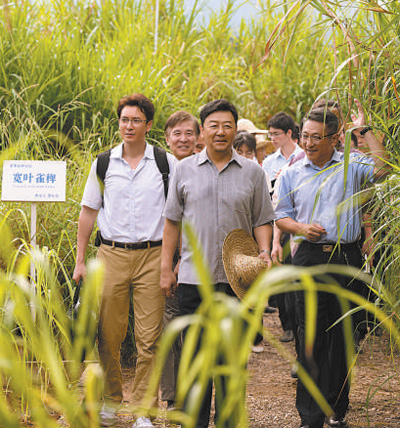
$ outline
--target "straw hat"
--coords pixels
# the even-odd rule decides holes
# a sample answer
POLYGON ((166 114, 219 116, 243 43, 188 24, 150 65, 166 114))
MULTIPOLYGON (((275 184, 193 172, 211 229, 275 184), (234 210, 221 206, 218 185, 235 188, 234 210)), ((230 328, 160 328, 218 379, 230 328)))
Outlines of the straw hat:
POLYGON ((262 130, 256 127, 253 122, 247 119, 239 119, 237 123, 237 129, 240 130, 244 130, 252 134, 266 134, 269 132, 266 130, 262 130))
MULTIPOLYGON (((239 119, 237 125, 237 129, 246 131, 254 135, 256 139, 256 145, 257 149, 261 149, 262 147, 266 147, 271 143, 267 140, 266 135, 268 132, 267 130, 263 130, 256 127, 253 122, 247 119, 239 119)), ((274 150, 274 146, 272 145, 273 149, 272 152, 274 150)))
POLYGON ((242 229, 233 229, 226 237, 223 244, 222 255, 223 263, 226 274, 231 287, 237 296, 242 299, 250 286, 261 272, 266 269, 267 265, 263 260, 257 257, 259 253, 257 244, 251 235, 242 229))

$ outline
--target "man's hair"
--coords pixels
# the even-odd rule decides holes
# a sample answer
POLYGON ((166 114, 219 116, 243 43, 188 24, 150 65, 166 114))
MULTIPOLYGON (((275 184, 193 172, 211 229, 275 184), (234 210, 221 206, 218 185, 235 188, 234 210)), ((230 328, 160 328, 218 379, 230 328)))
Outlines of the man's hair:
POLYGON ((122 98, 119 100, 117 110, 118 119, 120 119, 122 109, 127 106, 134 106, 138 107, 141 112, 146 116, 146 121, 152 121, 154 117, 154 112, 155 110, 152 101, 142 94, 133 94, 122 98))
POLYGON ((198 137, 200 134, 200 129, 199 124, 196 118, 191 114, 185 111, 178 111, 174 113, 167 119, 164 129, 164 134, 167 136, 170 130, 172 129, 179 124, 183 122, 189 121, 192 122, 196 136, 198 137))
POLYGON ((286 113, 281 111, 270 118, 267 124, 267 128, 273 127, 274 128, 283 130, 286 134, 290 129, 292 132, 292 134, 295 130, 296 124, 292 116, 286 113))
POLYGON ((309 120, 325 124, 325 128, 328 133, 331 134, 337 133, 339 130, 339 120, 337 116, 330 110, 323 107, 312 109, 308 114, 308 115, 303 118, 301 128, 303 128, 305 122, 309 120))
POLYGON ((322 107, 326 107, 332 109, 330 108, 335 108, 341 112, 341 109, 338 101, 330 99, 327 99, 321 98, 313 104, 312 109, 316 109, 322 107))
POLYGON ((218 111, 226 111, 231 112, 234 118, 235 124, 237 125, 238 118, 238 114, 236 109, 234 105, 228 101, 224 99, 218 99, 220 100, 215 100, 208 103, 201 109, 200 114, 201 125, 203 126, 206 119, 209 115, 218 111))
POLYGON ((291 135, 292 140, 296 140, 299 141, 300 135, 299 136, 300 131, 300 127, 299 124, 295 123, 295 127, 292 133, 292 137, 291 135))
POLYGON ((341 108, 339 102, 335 100, 322 98, 315 102, 312 107, 313 111, 315 109, 321 108, 333 110, 337 110, 338 114, 339 115, 337 115, 341 123, 343 121, 343 117, 341 108))
POLYGON ((245 143, 255 154, 257 153, 256 140, 255 136, 252 134, 244 130, 239 130, 236 135, 233 144, 233 148, 234 146, 235 150, 240 149, 245 143))

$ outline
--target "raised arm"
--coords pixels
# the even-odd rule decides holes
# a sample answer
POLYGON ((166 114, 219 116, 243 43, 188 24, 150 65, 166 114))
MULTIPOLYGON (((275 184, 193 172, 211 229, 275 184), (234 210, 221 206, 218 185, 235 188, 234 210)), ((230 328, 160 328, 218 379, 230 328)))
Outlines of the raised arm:
POLYGON ((86 251, 93 228, 98 214, 98 210, 93 209, 86 206, 82 206, 78 221, 77 244, 77 250, 76 263, 73 275, 73 280, 77 282, 82 278, 84 279, 86 275, 85 256, 86 251))
MULTIPOLYGON (((383 177, 388 174, 389 170, 386 162, 389 158, 388 154, 383 144, 377 139, 372 130, 373 129, 368 129, 368 131, 363 134, 365 141, 369 148, 369 154, 373 159, 375 164, 374 173, 378 178, 383 177)), ((357 99, 354 100, 358 110, 358 117, 352 114, 351 116, 354 126, 365 129, 367 125, 365 118, 365 114, 361 102, 357 99)), ((359 131, 362 132, 362 129, 359 131)))

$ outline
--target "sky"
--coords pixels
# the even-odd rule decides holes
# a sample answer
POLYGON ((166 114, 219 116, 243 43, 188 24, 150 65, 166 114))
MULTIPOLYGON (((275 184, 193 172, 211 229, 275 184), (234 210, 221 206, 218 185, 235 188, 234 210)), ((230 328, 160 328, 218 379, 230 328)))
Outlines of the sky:
MULTIPOLYGON (((232 27, 239 25, 242 18, 247 19, 252 17, 256 17, 258 13, 260 13, 261 9, 258 4, 259 2, 256 0, 233 0, 234 5, 238 8, 235 12, 232 19, 231 23, 232 27)), ((213 11, 218 11, 222 7, 226 7, 227 0, 199 0, 204 6, 201 10, 199 17, 206 19, 209 14, 213 11)), ((185 0, 185 6, 189 11, 193 6, 195 0, 185 0)))

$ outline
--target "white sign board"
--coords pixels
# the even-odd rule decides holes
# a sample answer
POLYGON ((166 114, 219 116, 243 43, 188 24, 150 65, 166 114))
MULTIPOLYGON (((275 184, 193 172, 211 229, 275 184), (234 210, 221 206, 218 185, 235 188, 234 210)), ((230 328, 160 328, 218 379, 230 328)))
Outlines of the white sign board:
POLYGON ((3 168, 2 191, 2 201, 9 201, 46 202, 65 202, 66 172, 66 161, 26 161, 10 160, 4 161, 3 168))

